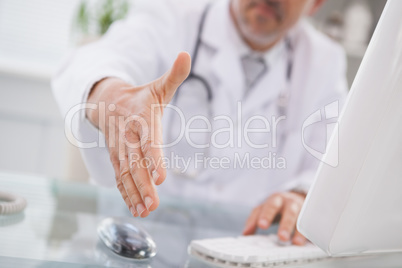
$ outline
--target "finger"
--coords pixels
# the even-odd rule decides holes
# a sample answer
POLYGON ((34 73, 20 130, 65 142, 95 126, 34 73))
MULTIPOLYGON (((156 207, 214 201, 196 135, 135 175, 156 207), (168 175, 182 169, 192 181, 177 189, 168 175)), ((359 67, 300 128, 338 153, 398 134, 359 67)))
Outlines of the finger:
POLYGON ((289 241, 291 237, 291 235, 295 229, 297 221, 298 216, 300 211, 300 207, 297 203, 293 202, 290 202, 284 206, 278 232, 278 236, 280 240, 285 241, 289 241))
POLYGON ((191 69, 191 56, 186 52, 181 52, 176 59, 172 67, 168 72, 163 75, 161 79, 162 85, 162 89, 159 93, 161 98, 161 104, 168 104, 172 99, 178 87, 183 83, 190 73, 191 69))
POLYGON ((120 136, 122 137, 124 150, 121 150, 121 154, 125 152, 127 148, 132 149, 136 149, 140 148, 144 157, 150 162, 148 167, 151 177, 155 184, 159 185, 166 179, 166 169, 164 161, 162 146, 163 142, 162 126, 161 119, 162 113, 159 107, 151 107, 151 111, 148 112, 152 118, 147 120, 143 117, 137 116, 132 116, 126 119, 126 128, 121 130, 120 136))
POLYGON ((255 208, 252 212, 247 220, 245 225, 245 229, 243 231, 243 235, 251 235, 255 233, 257 228, 257 223, 261 209, 261 206, 255 208))
POLYGON ((120 182, 117 186, 126 205, 129 209, 133 217, 137 217, 139 216, 131 202, 130 198, 128 196, 127 192, 124 187, 124 184, 120 181, 120 182))
POLYGON ((151 136, 142 134, 141 139, 141 149, 143 154, 145 158, 149 160, 149 172, 153 181, 155 185, 159 185, 163 183, 166 178, 166 169, 164 161, 164 156, 162 148, 163 142, 162 126, 161 119, 160 115, 155 114, 154 117, 155 117, 152 123, 151 128, 152 131, 151 136))
POLYGON ((124 185, 121 179, 120 171, 119 148, 116 148, 116 143, 118 135, 119 134, 117 129, 112 125, 110 125, 110 128, 109 135, 106 135, 106 143, 108 147, 110 158, 115 174, 116 181, 116 185, 126 205, 129 209, 129 210, 134 217, 138 217, 139 216, 135 209, 134 205, 132 204, 124 187, 124 185))
POLYGON ((128 195, 138 213, 142 217, 146 217, 149 213, 157 208, 159 204, 159 200, 153 181, 151 181, 150 174, 148 170, 149 166, 148 165, 150 158, 144 158, 142 151, 140 138, 138 133, 146 133, 147 142, 149 140, 147 124, 142 118, 136 117, 131 117, 130 120, 129 129, 122 129, 120 135, 123 141, 120 146, 125 148, 119 153, 128 152, 123 159, 127 159, 126 168, 128 168, 130 176, 126 175, 127 179, 122 179, 128 195), (139 128, 139 131, 136 131, 132 128, 139 128))
POLYGON ((292 241, 293 244, 299 246, 304 246, 306 244, 307 240, 298 230, 296 230, 293 238, 292 241))
MULTIPOLYGON (((142 153, 139 148, 127 148, 130 156, 130 173, 133 179, 135 185, 141 197, 142 202, 148 212, 153 211, 159 206, 159 198, 153 181, 149 172, 148 167, 149 162, 147 158, 144 158, 142 153)), ((141 213, 146 211, 141 211, 137 210, 141 217, 147 216, 141 213)), ((141 210, 145 209, 140 206, 141 210)))
POLYGON ((144 204, 143 204, 141 196, 135 184, 131 175, 129 166, 127 158, 120 162, 120 175, 123 186, 126 192, 128 198, 135 210, 138 215, 142 216, 143 212, 146 210, 144 204))
POLYGON ((121 179, 120 170, 120 162, 118 159, 117 155, 114 150, 110 152, 110 159, 115 173, 116 179, 116 185, 126 205, 130 211, 133 216, 137 218, 138 214, 135 209, 133 205, 128 197, 127 193, 124 187, 124 185, 121 179))
POLYGON ((275 218, 280 212, 283 206, 283 198, 280 196, 271 196, 263 205, 261 211, 259 215, 258 223, 258 227, 265 230, 269 228, 273 222, 275 218))
POLYGON ((139 216, 134 206, 131 202, 130 198, 129 198, 121 178, 120 174, 117 174, 116 180, 116 184, 119 191, 126 205, 130 211, 133 216, 135 217, 139 216))

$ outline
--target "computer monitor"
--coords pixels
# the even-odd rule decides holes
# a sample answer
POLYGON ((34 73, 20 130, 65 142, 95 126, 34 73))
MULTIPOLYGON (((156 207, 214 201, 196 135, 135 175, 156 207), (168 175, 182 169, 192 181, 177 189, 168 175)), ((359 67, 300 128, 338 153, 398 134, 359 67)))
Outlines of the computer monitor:
POLYGON ((402 251, 402 17, 402 0, 388 0, 388 1, 355 80, 347 101, 339 119, 338 126, 332 137, 317 173, 315 181, 308 195, 298 221, 298 230, 315 244, 331 255, 354 255, 385 252, 402 251), (335 167, 325 164, 337 162, 339 164, 335 167))

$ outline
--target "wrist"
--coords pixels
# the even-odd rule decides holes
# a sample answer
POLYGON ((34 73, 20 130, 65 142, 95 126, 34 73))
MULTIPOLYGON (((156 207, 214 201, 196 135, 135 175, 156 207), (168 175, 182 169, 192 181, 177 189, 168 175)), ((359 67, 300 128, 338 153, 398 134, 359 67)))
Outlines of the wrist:
MULTIPOLYGON (((117 78, 105 78, 95 83, 90 92, 88 96, 87 103, 97 104, 98 106, 102 102, 109 103, 113 103, 113 96, 110 92, 116 92, 116 90, 114 89, 124 86, 125 84, 123 81, 117 78)), ((98 109, 86 109, 86 116, 87 118, 94 126, 99 127, 99 113, 98 109)))

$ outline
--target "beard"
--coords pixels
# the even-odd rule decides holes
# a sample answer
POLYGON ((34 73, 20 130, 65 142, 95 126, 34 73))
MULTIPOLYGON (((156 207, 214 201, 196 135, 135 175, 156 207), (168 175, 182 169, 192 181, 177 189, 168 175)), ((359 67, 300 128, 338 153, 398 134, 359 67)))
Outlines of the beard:
MULTIPOLYGON (((259 33, 255 31, 249 21, 244 17, 242 17, 243 12, 247 12, 249 10, 254 8, 259 5, 264 5, 272 11, 273 17, 278 24, 279 25, 284 20, 285 14, 283 7, 283 4, 275 0, 251 0, 247 3, 245 7, 245 11, 240 10, 239 0, 235 0, 232 4, 234 11, 234 17, 239 27, 242 37, 251 42, 260 46, 264 46, 269 45, 277 41, 281 37, 281 33, 279 29, 268 33, 259 33)), ((258 24, 262 25, 267 22, 268 18, 265 16, 257 15, 256 20, 258 24)))
POLYGON ((252 32, 249 25, 248 25, 244 23, 239 23, 240 30, 242 33, 243 37, 247 39, 249 41, 260 46, 266 46, 272 44, 277 41, 281 37, 281 33, 279 31, 275 31, 271 33, 267 34, 260 34, 252 32))

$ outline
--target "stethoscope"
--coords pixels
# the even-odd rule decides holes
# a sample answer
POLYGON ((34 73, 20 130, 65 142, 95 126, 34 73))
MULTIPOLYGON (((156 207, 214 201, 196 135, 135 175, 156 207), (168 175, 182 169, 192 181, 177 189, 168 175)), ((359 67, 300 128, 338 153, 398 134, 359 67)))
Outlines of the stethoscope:
MULTIPOLYGON (((198 30, 197 37, 192 58, 192 64, 189 76, 177 90, 175 95, 171 103, 172 106, 177 106, 178 100, 180 97, 182 89, 191 84, 198 84, 206 91, 207 105, 207 115, 209 119, 212 118, 212 109, 213 93, 212 88, 206 79, 201 76, 194 73, 194 68, 196 65, 199 53, 200 46, 202 42, 202 36, 204 29, 205 21, 212 4, 208 4, 203 13, 200 20, 198 30)), ((277 101, 278 114, 284 116, 286 115, 290 97, 290 87, 293 70, 293 48, 289 37, 284 39, 286 51, 288 56, 287 60, 286 75, 286 85, 279 95, 277 101)), ((179 177, 185 177, 189 179, 195 179, 199 176, 201 172, 197 170, 193 170, 184 172, 182 169, 175 167, 170 168, 174 174, 179 177)), ((168 125, 173 127, 173 114, 171 113, 169 118, 168 125)), ((167 136, 168 140, 172 140, 172 131, 168 131, 167 136)), ((204 149, 204 155, 208 157, 209 147, 204 149)))

